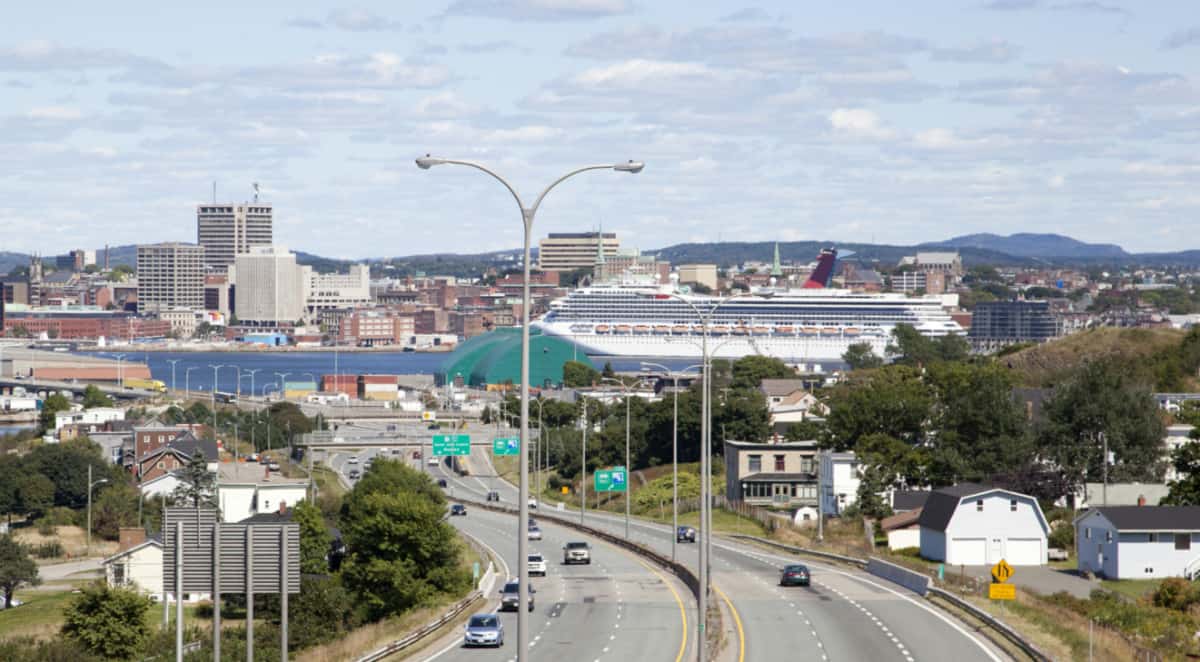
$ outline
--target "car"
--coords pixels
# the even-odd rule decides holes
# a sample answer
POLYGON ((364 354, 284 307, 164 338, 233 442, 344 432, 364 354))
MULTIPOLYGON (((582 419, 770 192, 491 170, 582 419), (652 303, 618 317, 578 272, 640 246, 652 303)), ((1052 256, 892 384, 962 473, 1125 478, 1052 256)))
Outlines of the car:
POLYGON ((528 503, 528 508, 533 509, 537 509, 538 507, 538 501, 534 498, 529 498, 528 503))
POLYGON ((569 541, 563 547, 563 564, 568 565, 576 563, 581 563, 590 565, 590 544, 586 542, 576 541, 569 541))
POLYGON ((536 527, 538 526, 537 522, 533 517, 529 517, 527 521, 528 522, 527 527, 527 529, 531 529, 536 527))
POLYGON ((439 464, 439 458, 437 457, 430 457, 427 463, 430 466, 438 466, 439 464))
POLYGON ((351 456, 348 460, 349 465, 350 464, 358 464, 360 459, 356 456, 351 456))
POLYGON ((412 455, 412 459, 417 460, 421 459, 421 455, 420 451, 413 451, 412 455))
POLYGON ((347 474, 349 479, 353 480, 357 480, 360 476, 360 472, 356 469, 351 469, 347 474))
POLYGON ((689 542, 696 543, 696 529, 690 526, 678 526, 676 534, 676 542, 689 542))
POLYGON ((486 501, 492 501, 499 502, 500 498, 498 492, 493 490, 488 492, 486 496, 486 501))
POLYGON ((267 464, 269 471, 274 472, 279 472, 281 468, 279 463, 275 461, 271 461, 267 464))
POLYGON ((466 516, 467 512, 465 506, 462 504, 453 504, 450 509, 450 516, 466 516))
POLYGON ((437 483, 440 488, 446 488, 448 485, 447 480, 443 478, 444 479, 438 479, 437 483))
POLYGON ((528 569, 528 574, 533 575, 546 576, 547 572, 547 564, 544 557, 541 553, 530 553, 527 561, 528 569))
POLYGON ((805 565, 797 564, 784 566, 780 580, 780 586, 788 586, 792 585, 809 586, 810 582, 810 574, 808 569, 805 565))
POLYGON ((504 643, 504 628, 500 619, 495 613, 473 614, 464 627, 464 646, 491 646, 502 647, 504 643))
POLYGON ((527 535, 528 540, 535 540, 539 541, 542 540, 542 533, 539 527, 535 526, 531 526, 528 530, 527 535))
MULTIPOLYGON (((501 598, 501 610, 510 610, 517 611, 519 603, 519 581, 508 581, 500 592, 501 598)), ((528 588, 529 595, 527 608, 531 613, 535 607, 534 593, 536 592, 531 584, 528 588)))

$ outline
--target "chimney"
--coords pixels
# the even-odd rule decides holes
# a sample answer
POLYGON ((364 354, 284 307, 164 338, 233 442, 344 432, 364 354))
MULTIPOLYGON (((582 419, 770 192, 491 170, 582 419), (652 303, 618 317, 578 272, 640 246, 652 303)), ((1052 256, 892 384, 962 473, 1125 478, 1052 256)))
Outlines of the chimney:
POLYGON ((1144 495, 1139 495, 1137 501, 1137 506, 1141 507, 1146 505, 1146 499, 1144 495))
POLYGON ((278 512, 280 516, 286 515, 287 505, 285 500, 280 500, 279 505, 278 512))
POLYGON ((119 544, 118 553, 134 547, 146 541, 146 533, 144 529, 140 527, 121 527, 119 530, 119 544))

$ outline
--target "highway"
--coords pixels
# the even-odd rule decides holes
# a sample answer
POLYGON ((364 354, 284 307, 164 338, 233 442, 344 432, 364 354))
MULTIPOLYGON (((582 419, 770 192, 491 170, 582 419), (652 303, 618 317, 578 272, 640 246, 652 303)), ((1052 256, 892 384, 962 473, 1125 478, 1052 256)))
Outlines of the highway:
MULTIPOLYGON (((547 558, 547 577, 531 577, 536 605, 530 621, 531 660, 614 660, 640 659, 678 662, 685 658, 691 644, 692 599, 685 586, 667 572, 614 545, 549 522, 540 522, 544 540, 530 542, 531 551, 540 552, 547 558), (593 562, 589 565, 561 566, 562 547, 568 540, 591 542, 593 562)), ((448 518, 451 523, 489 548, 503 563, 487 610, 495 610, 503 581, 518 574, 516 517, 468 507, 468 516, 448 518)), ((412 658, 442 662, 515 659, 516 612, 500 613, 505 628, 506 644, 502 649, 470 649, 462 647, 461 632, 456 629, 412 658)), ((430 471, 461 493, 465 488, 449 481, 458 478, 442 466, 430 467, 411 457, 415 446, 408 446, 401 455, 378 449, 331 454, 328 464, 344 476, 353 467, 362 471, 368 457, 402 458, 412 466, 430 471), (358 457, 358 463, 350 463, 350 457, 358 457)))
MULTIPOLYGON (((741 641, 732 643, 734 655, 726 659, 761 661, 792 659, 833 660, 1000 660, 1008 657, 984 638, 970 632, 962 624, 900 588, 867 573, 807 559, 778 555, 753 546, 718 537, 713 542, 713 582, 718 599, 727 599, 740 623, 741 641), (814 581, 811 587, 778 587, 782 566, 798 562, 808 565, 814 581)), ((480 500, 487 489, 498 489, 503 503, 516 504, 517 488, 494 478, 479 476, 460 477, 439 468, 438 472, 457 490, 465 490, 480 500)), ((632 539, 670 556, 671 527, 636 520, 631 526, 632 539)), ((586 524, 620 535, 624 533, 624 516, 587 511, 586 524)), ((487 451, 474 448, 469 464, 477 473, 495 474, 487 451)), ((698 569, 698 547, 693 544, 679 544, 680 560, 698 569)), ((695 608, 693 599, 688 609, 694 619, 695 608)))

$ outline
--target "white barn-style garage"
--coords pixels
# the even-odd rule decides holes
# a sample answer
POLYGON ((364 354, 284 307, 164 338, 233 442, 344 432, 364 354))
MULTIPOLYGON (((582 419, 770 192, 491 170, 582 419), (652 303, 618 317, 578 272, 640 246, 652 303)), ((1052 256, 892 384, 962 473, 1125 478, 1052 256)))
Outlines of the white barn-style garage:
POLYGON ((1049 527, 1036 498, 1001 488, 965 483, 933 491, 921 512, 919 520, 921 557, 953 565, 992 565, 1003 559, 1013 566, 1045 565, 1047 561, 1047 538, 1049 527))

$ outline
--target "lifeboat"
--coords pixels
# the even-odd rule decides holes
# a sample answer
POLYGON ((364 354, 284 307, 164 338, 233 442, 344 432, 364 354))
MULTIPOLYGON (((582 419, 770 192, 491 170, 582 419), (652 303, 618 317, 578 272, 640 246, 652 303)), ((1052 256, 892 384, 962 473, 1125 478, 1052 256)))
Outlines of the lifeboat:
POLYGON ((848 327, 843 330, 843 334, 847 336, 858 336, 861 334, 861 330, 856 327, 848 327))
POLYGON ((820 334, 823 336, 834 336, 839 334, 839 329, 835 327, 825 327, 820 330, 820 334))
POLYGON ((620 325, 616 325, 615 330, 616 333, 627 334, 631 332, 631 326, 622 324, 620 325))
POLYGON ((768 335, 769 331, 768 327, 764 326, 756 326, 752 328, 752 333, 755 335, 768 335))
POLYGON ((570 327, 571 332, 576 333, 587 333, 592 331, 593 329, 592 325, 588 324, 575 324, 570 327))
POLYGON ((715 335, 723 335, 729 333, 729 327, 722 325, 719 325, 711 327, 711 333, 715 335))
POLYGON ((595 333, 608 333, 611 329, 609 325, 605 324, 601 324, 594 327, 595 333))
POLYGON ((654 325, 654 334, 665 334, 669 333, 670 329, 669 325, 654 325))
POLYGON ((820 331, 817 327, 803 327, 802 330, 803 335, 818 335, 820 331))
POLYGON ((733 327, 732 331, 733 335, 743 336, 748 335, 749 331, 748 327, 743 326, 733 327))
POLYGON ((634 332, 639 333, 650 333, 650 325, 635 325, 634 328, 634 332))
POLYGON ((794 335, 794 327, 790 326, 779 326, 775 327, 775 334, 794 335))
POLYGON ((672 328, 672 332, 676 334, 686 334, 690 332, 690 327, 683 325, 677 325, 672 328))

